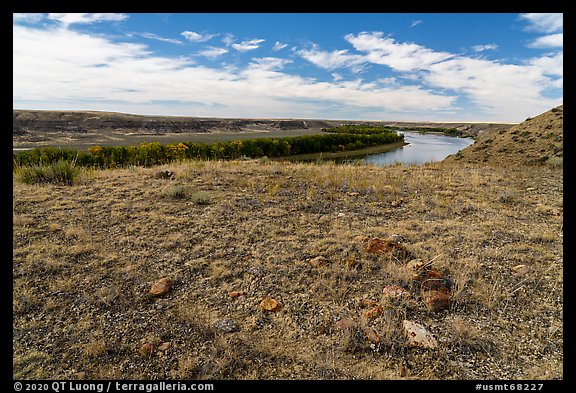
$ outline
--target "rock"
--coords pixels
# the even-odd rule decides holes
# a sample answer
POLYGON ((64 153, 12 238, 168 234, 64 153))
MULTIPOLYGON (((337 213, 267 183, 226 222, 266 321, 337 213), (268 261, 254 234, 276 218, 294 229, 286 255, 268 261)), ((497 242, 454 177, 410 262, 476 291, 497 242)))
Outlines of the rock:
POLYGON ((527 274, 530 270, 530 267, 524 264, 519 264, 521 265, 517 265, 512 268, 513 272, 519 275, 523 275, 527 274))
POLYGON ((260 308, 264 311, 269 311, 274 312, 279 311, 282 307, 281 302, 280 304, 277 300, 268 297, 268 298, 263 299, 260 303, 260 308))
POLYGON ((365 298, 360 300, 360 304, 359 302, 361 308, 365 308, 377 306, 378 304, 377 302, 371 299, 370 299, 365 298))
POLYGON ((213 326, 217 329, 224 332, 229 333, 234 332, 239 330, 239 328, 235 321, 231 319, 223 319, 215 322, 213 326))
POLYGON ((434 349, 438 347, 438 343, 432 334, 425 329, 425 327, 418 323, 408 320, 403 320, 403 327, 406 335, 407 341, 407 345, 413 347, 418 347, 430 349, 434 349))
POLYGON ((449 308, 451 300, 451 294, 449 290, 445 289, 443 290, 432 290, 422 291, 421 294, 422 299, 426 306, 429 311, 437 312, 438 311, 449 308))
POLYGON ((417 280, 421 282, 420 289, 421 291, 430 290, 441 290, 446 289, 450 290, 452 285, 452 281, 442 272, 438 270, 434 269, 430 269, 426 270, 422 270, 418 272, 417 280))
POLYGON ((410 254, 406 248, 402 245, 394 241, 388 240, 384 240, 377 238, 372 238, 365 244, 365 250, 367 253, 380 254, 387 254, 400 260, 404 261, 410 257, 410 254))
POLYGON ((337 218, 341 218, 345 216, 345 214, 343 213, 338 213, 337 216, 337 218))
POLYGON ((375 306, 364 313, 364 316, 371 319, 376 318, 381 315, 382 315, 383 311, 383 309, 381 306, 377 305, 375 306))
POLYGON ((161 296, 169 292, 172 286, 172 281, 168 278, 162 278, 157 281, 157 282, 153 284, 149 292, 152 295, 157 296, 161 296))
POLYGON ((357 324, 352 319, 348 318, 342 318, 335 323, 335 328, 339 330, 344 330, 352 328, 357 324))
POLYGON ((244 294, 242 293, 244 292, 238 291, 230 291, 229 293, 228 291, 228 296, 232 298, 236 298, 244 294))
POLYGON ((351 196, 358 196, 361 195, 357 192, 349 192, 348 195, 351 196))
POLYGON ((323 256, 318 256, 314 258, 313 258, 308 262, 311 266, 316 267, 321 267, 330 264, 330 260, 327 258, 323 256))
POLYGON ((388 285, 383 288, 383 295, 388 298, 392 299, 409 298, 412 296, 410 292, 406 289, 397 285, 388 285))
POLYGON ((171 346, 171 343, 169 342, 163 342, 158 348, 159 351, 164 351, 168 350, 171 346))
POLYGON ((364 333, 368 341, 373 344, 379 344, 381 341, 381 337, 376 330, 373 329, 369 327, 364 328, 364 333))
POLYGON ((142 345, 140 348, 140 353, 143 355, 147 355, 153 352, 154 347, 152 343, 148 342, 147 342, 143 344, 142 345))

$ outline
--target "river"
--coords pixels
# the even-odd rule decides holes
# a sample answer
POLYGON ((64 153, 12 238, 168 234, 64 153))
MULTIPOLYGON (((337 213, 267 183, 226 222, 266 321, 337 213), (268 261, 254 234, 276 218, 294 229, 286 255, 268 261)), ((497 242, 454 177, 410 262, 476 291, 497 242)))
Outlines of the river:
POLYGON ((440 161, 452 154, 454 154, 475 142, 472 138, 461 138, 429 133, 427 134, 421 134, 417 132, 403 131, 407 145, 388 152, 367 155, 361 159, 365 163, 383 166, 396 163, 413 164, 422 164, 428 162, 440 161))

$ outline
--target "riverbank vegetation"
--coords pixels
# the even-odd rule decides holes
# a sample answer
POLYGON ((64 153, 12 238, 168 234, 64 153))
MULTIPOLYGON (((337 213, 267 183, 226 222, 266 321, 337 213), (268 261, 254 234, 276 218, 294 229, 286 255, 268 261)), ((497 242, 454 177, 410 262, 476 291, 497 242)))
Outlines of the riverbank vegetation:
POLYGON ((51 165, 57 162, 66 161, 81 166, 101 168, 117 168, 131 166, 147 166, 160 165, 172 162, 195 159, 210 160, 269 157, 278 157, 325 152, 337 152, 357 150, 375 146, 384 145, 403 141, 404 136, 392 130, 360 127, 355 127, 345 131, 331 131, 321 134, 279 138, 260 138, 223 142, 217 142, 212 144, 183 142, 164 145, 156 142, 144 143, 137 146, 92 146, 85 152, 72 149, 44 148, 14 152, 14 167, 51 165))

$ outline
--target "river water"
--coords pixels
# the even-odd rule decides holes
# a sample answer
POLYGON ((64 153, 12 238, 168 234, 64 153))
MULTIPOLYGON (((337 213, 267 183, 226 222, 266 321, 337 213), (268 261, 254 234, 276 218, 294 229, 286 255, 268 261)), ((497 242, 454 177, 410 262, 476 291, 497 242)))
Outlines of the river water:
POLYGON ((460 138, 447 136, 439 134, 421 134, 417 132, 404 131, 405 141, 409 144, 388 152, 368 155, 361 160, 366 163, 383 166, 396 163, 413 164, 422 164, 428 162, 440 161, 452 154, 454 154, 470 145, 475 141, 471 138, 460 138))

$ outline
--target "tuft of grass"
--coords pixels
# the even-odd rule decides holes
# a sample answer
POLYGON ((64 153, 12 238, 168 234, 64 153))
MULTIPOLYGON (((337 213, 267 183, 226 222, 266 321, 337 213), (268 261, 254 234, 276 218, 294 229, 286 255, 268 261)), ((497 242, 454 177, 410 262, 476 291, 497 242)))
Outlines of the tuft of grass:
POLYGON ((200 205, 206 205, 210 203, 210 196, 207 192, 203 191, 198 191, 194 193, 193 193, 190 198, 195 204, 200 205))
POLYGON ((74 162, 64 160, 60 160, 56 162, 48 165, 39 165, 25 166, 18 169, 17 177, 22 183, 29 184, 54 184, 73 185, 77 183, 80 173, 80 168, 76 166, 74 162))
POLYGON ((551 157, 547 159, 545 163, 550 167, 555 168, 562 168, 563 166, 563 157, 551 157))
POLYGON ((185 186, 181 185, 173 185, 166 187, 163 191, 163 195, 169 198, 174 199, 184 199, 187 195, 187 190, 185 186))

